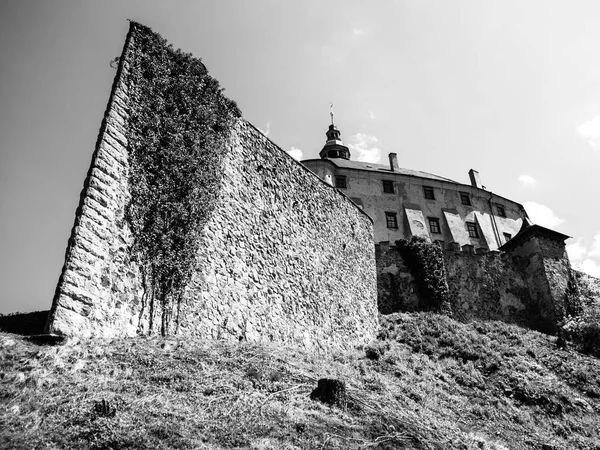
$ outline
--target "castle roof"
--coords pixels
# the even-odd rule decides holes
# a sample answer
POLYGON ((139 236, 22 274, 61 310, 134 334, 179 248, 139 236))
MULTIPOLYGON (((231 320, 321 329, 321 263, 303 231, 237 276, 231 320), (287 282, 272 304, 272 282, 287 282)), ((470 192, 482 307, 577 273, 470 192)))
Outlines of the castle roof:
MULTIPOLYGON (((323 158, 327 161, 342 169, 361 170, 382 173, 386 173, 392 175, 396 174, 423 178, 440 181, 450 182, 459 184, 461 184, 453 180, 436 175, 425 172, 409 169, 399 168, 391 172, 390 165, 377 164, 366 162, 355 161, 347 159, 337 158, 323 158)), ((311 160, 305 160, 301 162, 313 161, 311 160)))

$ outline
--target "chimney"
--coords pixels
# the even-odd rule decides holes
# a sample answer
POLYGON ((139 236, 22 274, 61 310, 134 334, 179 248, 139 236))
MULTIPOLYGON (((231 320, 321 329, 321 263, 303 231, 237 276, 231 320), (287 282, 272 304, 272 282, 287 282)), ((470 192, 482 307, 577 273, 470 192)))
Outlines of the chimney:
POLYGON ((482 188, 479 173, 473 169, 469 169, 469 176, 471 181, 471 185, 474 187, 478 188, 482 188))
POLYGON ((389 156, 390 170, 393 172, 398 172, 399 170, 398 162, 396 153, 389 153, 388 158, 389 156))

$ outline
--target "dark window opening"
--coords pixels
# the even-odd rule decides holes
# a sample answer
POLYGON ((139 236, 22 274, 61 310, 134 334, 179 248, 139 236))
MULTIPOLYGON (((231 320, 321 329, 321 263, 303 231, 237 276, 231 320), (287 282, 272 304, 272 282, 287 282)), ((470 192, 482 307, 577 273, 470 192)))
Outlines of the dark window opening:
POLYGON ((476 223, 474 222, 466 222, 468 231, 469 237, 474 238, 479 238, 479 235, 476 223))
POLYGON ((440 223, 438 218, 428 218, 429 223, 430 231, 433 234, 441 234, 440 223))
POLYGON ((397 219, 397 214, 392 212, 385 212, 386 218, 386 222, 387 228, 398 228, 397 219))
POLYGON ((434 200, 435 198, 434 193, 434 189, 433 187, 423 186, 424 194, 425 199, 430 199, 434 200))
POLYGON ((383 188, 383 192, 386 193, 394 193, 394 188, 393 181, 389 180, 382 180, 383 188))
POLYGON ((512 237, 513 236, 509 233, 505 233, 507 232, 503 233, 504 239, 505 237, 505 242, 508 242, 512 237))
POLYGON ((471 206, 470 196, 469 194, 464 192, 460 192, 460 194, 461 204, 464 205, 471 206))
POLYGON ((496 205, 497 212, 498 216, 502 217, 506 217, 506 214, 504 206, 500 205, 496 205))
POLYGON ((345 176, 336 176, 335 179, 335 187, 345 189, 347 188, 347 177, 345 176))

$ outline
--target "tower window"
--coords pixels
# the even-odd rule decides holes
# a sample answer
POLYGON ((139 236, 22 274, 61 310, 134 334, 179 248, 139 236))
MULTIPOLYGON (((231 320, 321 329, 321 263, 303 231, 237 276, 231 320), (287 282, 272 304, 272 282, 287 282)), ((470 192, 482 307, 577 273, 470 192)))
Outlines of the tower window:
POLYGON ((347 177, 345 176, 336 176, 335 179, 335 187, 343 189, 346 189, 347 187, 347 177))
POLYGON ((389 180, 384 180, 382 181, 383 187, 383 192, 386 193, 394 193, 394 188, 393 181, 389 180))
POLYGON ((474 238, 479 238, 479 234, 477 228, 477 226, 475 222, 466 222, 469 237, 474 238))
POLYGON ((433 187, 425 186, 423 187, 424 195, 425 199, 429 199, 434 200, 435 198, 434 193, 434 189, 433 187))
POLYGON ((464 192, 460 192, 460 194, 461 204, 464 205, 471 206, 470 196, 469 193, 464 192))
POLYGON ((386 222, 387 228, 392 228, 396 229, 398 228, 397 219, 397 214, 393 212, 385 212, 386 218, 386 222))
POLYGON ((433 234, 441 234, 440 223, 438 218, 434 218, 430 217, 431 218, 428 218, 429 223, 430 231, 433 234))
POLYGON ((498 216, 502 217, 506 217, 506 214, 504 206, 502 205, 497 204, 496 207, 498 216))

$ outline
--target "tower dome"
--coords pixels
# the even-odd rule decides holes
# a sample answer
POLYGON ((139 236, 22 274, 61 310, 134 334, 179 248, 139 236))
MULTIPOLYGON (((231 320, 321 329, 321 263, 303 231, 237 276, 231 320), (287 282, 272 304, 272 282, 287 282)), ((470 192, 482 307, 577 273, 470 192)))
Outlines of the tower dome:
POLYGON ((322 159, 329 158, 337 158, 350 159, 350 152, 347 146, 343 145, 340 135, 342 134, 335 126, 333 109, 330 113, 331 117, 331 123, 326 133, 327 139, 326 143, 319 154, 322 159))

